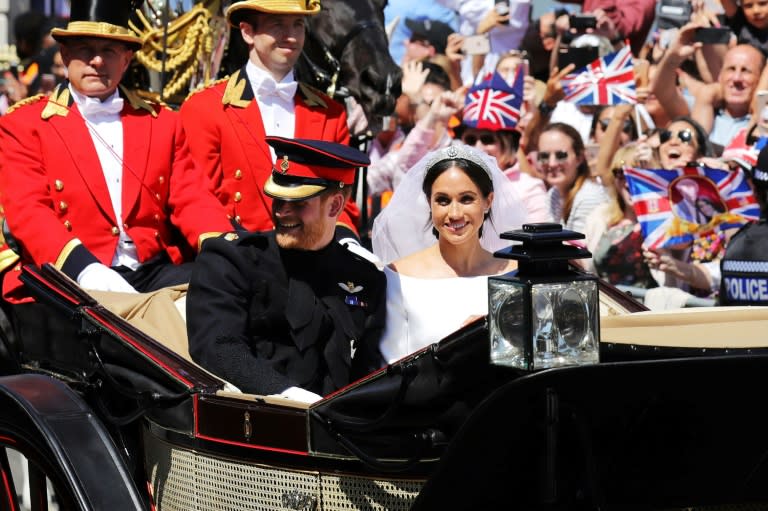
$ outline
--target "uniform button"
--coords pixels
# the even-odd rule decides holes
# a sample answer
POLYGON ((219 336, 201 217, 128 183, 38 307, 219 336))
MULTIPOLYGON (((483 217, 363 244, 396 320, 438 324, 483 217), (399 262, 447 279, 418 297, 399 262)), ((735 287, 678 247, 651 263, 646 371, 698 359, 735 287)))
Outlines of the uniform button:
POLYGON ((65 201, 61 201, 59 204, 59 207, 62 212, 66 211, 68 207, 68 205, 65 201))
POLYGON ((67 231, 71 231, 72 229, 72 225, 70 221, 68 220, 67 219, 64 223, 64 227, 65 227, 67 231))
POLYGON ((111 232, 113 236, 115 236, 119 235, 119 228, 115 226, 114 225, 111 229, 111 232))
POLYGON ((237 169, 234 174, 234 178, 237 180, 241 180, 243 175, 241 170, 239 169, 237 169))
POLYGON ((239 192, 235 192, 234 197, 234 202, 240 202, 242 199, 242 194, 239 192))
POLYGON ((56 181, 55 179, 55 187, 56 191, 62 191, 64 187, 63 181, 57 179, 56 181))
POLYGON ((161 185, 162 184, 166 181, 165 180, 164 176, 159 176, 158 181, 161 185))
POLYGON ((155 215, 154 213, 154 220, 157 222, 161 221, 160 220, 160 216, 157 212, 155 215))
POLYGON ((161 238, 160 237, 160 233, 158 231, 154 231, 154 237, 157 239, 161 238))
POLYGON ((161 199, 161 195, 158 193, 156 193, 155 196, 158 201, 162 200, 161 199))
POLYGON ((238 214, 236 217, 235 215, 235 220, 237 223, 241 223, 241 218, 238 214))

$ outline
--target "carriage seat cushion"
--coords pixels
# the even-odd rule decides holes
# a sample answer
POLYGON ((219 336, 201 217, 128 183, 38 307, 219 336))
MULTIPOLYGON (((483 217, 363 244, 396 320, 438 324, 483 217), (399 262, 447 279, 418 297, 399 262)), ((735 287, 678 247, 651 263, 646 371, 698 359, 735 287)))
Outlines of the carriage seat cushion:
POLYGON ((107 309, 124 319, 187 360, 192 361, 189 352, 184 310, 187 287, 187 283, 176 286, 163 288, 153 292, 135 294, 97 291, 89 290, 88 293, 107 309))

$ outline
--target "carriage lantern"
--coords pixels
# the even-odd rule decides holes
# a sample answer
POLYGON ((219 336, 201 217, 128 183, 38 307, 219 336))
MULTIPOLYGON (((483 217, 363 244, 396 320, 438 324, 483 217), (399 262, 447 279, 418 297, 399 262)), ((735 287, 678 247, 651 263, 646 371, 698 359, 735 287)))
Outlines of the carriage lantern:
POLYGON ((590 251, 561 242, 570 240, 583 239, 583 234, 563 229, 559 223, 525 224, 522 229, 503 233, 501 238, 523 242, 494 253, 496 257, 514 259, 519 262, 518 273, 488 278, 490 358, 492 364, 512 367, 528 371, 564 366, 593 364, 599 362, 599 306, 597 278, 593 275, 569 269, 568 260, 590 257, 590 251))

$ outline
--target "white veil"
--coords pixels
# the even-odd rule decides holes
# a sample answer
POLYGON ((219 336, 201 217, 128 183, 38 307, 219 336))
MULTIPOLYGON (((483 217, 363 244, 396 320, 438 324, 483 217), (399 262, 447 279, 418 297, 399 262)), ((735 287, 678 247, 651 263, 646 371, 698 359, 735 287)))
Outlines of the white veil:
POLYGON ((527 211, 512 183, 500 170, 494 158, 482 152, 455 141, 451 146, 429 153, 410 169, 395 190, 389 203, 375 219, 372 231, 372 240, 373 252, 386 264, 423 249, 436 243, 436 239, 432 232, 432 227, 429 203, 421 187, 427 170, 439 162, 448 159, 466 159, 478 164, 488 172, 492 179, 494 195, 490 216, 484 221, 481 245, 487 250, 493 252, 510 245, 510 242, 499 237, 500 233, 511 230, 520 229, 527 218, 527 211))

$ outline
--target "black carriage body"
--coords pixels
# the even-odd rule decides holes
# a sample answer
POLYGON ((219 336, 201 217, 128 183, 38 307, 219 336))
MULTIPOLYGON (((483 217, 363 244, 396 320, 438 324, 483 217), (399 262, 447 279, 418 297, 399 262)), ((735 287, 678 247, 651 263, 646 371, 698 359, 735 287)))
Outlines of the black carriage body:
MULTIPOLYGON (((56 360, 25 360, 25 372, 41 372, 65 381, 78 390, 118 446, 133 445, 124 470, 130 472, 130 458, 138 460, 149 489, 144 499, 162 509, 493 509, 510 508, 663 509, 768 502, 768 470, 764 460, 768 447, 768 414, 761 405, 768 360, 766 349, 664 348, 612 342, 601 344, 601 364, 530 373, 489 365, 486 319, 474 322, 444 340, 392 364, 308 407, 276 398, 240 394, 226 390, 225 383, 109 312, 49 267, 25 269, 27 283, 59 313, 71 316, 82 325, 83 338, 89 356, 80 367, 58 366, 56 360), (137 425, 140 436, 136 444, 121 443, 122 423, 137 425)), ((614 295, 627 308, 637 307, 620 294, 614 295)), ((0 388, 6 389, 8 380, 0 377, 0 388)))

